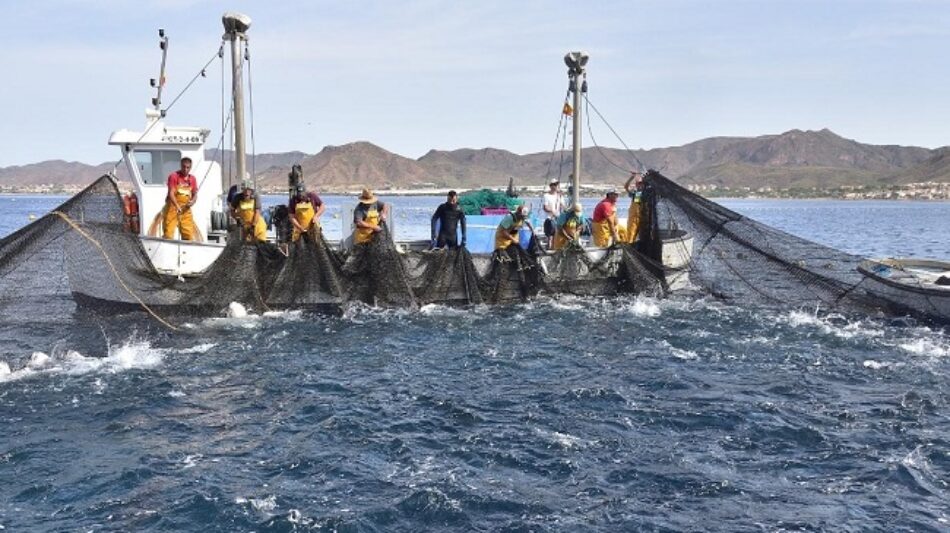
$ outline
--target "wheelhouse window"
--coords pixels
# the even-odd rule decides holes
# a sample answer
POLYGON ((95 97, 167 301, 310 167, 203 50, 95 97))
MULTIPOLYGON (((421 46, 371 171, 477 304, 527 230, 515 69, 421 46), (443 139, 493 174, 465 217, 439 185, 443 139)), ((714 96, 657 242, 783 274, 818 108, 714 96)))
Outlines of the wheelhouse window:
POLYGON ((138 174, 146 185, 164 185, 169 175, 180 168, 180 163, 182 156, 180 150, 135 150, 132 154, 132 160, 138 170, 138 174))

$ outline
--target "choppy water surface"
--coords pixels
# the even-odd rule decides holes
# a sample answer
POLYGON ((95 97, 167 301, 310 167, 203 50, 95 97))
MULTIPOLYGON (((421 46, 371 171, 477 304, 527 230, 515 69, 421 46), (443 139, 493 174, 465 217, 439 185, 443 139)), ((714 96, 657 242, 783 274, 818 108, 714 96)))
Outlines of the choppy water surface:
MULTIPOLYGON (((945 331, 906 320, 814 315, 811 309, 771 312, 693 300, 543 298, 515 306, 458 308, 431 306, 413 312, 351 307, 340 317, 291 312, 235 318, 187 319, 183 332, 168 332, 142 315, 103 318, 79 313, 70 324, 51 324, 38 317, 2 317, 0 334, 0 527, 9 531, 658 531, 947 530, 950 526, 950 428, 947 393, 950 382, 950 338, 945 331)), ((904 236, 888 244, 879 232, 830 232, 825 225, 842 215, 837 203, 736 202, 735 208, 790 231, 837 236, 845 244, 823 241, 861 253, 933 255, 904 236)), ((947 224, 950 204, 906 204, 893 214, 920 226, 947 224)), ((419 225, 438 199, 405 199, 406 221, 419 225)), ((882 215, 874 203, 852 203, 863 210, 872 231, 882 215)), ((6 229, 24 223, 7 214, 6 229)))

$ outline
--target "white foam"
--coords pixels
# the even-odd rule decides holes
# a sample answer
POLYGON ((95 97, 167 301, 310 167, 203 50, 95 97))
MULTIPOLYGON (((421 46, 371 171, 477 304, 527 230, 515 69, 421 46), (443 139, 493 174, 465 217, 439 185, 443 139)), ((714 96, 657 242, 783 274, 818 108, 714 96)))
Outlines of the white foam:
POLYGON ((246 501, 257 511, 261 513, 269 513, 273 511, 277 508, 276 497, 275 495, 271 495, 264 498, 257 499, 255 498, 248 498, 246 501))
POLYGON ((585 447, 590 443, 583 439, 569 434, 555 431, 548 431, 537 429, 536 431, 540 436, 562 448, 570 450, 575 449, 580 449, 585 447))
POLYGON ((42 352, 33 352, 27 367, 34 369, 39 369, 44 367, 48 365, 50 361, 50 357, 46 354, 42 352))
POLYGON ((869 368, 873 370, 878 370, 886 368, 892 365, 891 363, 885 362, 880 362, 873 360, 866 360, 862 363, 865 368, 869 368))
POLYGON ((265 311, 262 316, 271 319, 279 319, 285 321, 298 321, 303 319, 303 310, 291 310, 273 311, 265 311))
POLYGON ((660 307, 655 300, 651 300, 643 298, 637 297, 628 309, 636 316, 641 317, 649 317, 651 318, 660 316, 661 312, 660 307))
MULTIPOLYGON (((213 317, 205 319, 200 323, 200 327, 212 328, 239 329, 253 329, 260 328, 263 324, 262 320, 300 321, 303 317, 303 310, 295 310, 267 311, 259 315, 247 310, 245 306, 238 302, 232 302, 224 312, 225 317, 213 317)), ((187 323, 183 326, 189 329, 197 329, 196 324, 187 323)))
POLYGON ((178 353, 184 354, 201 353, 205 353, 217 345, 214 343, 203 343, 205 344, 200 344, 193 347, 179 350, 178 353))
POLYGON ((931 339, 921 338, 910 342, 899 344, 899 347, 907 352, 917 355, 944 357, 950 355, 950 344, 935 341, 931 339))
POLYGON ((442 317, 469 316, 471 313, 469 309, 430 303, 422 306, 418 309, 419 314, 427 316, 440 316, 442 317))
MULTIPOLYGON (((88 357, 74 350, 68 350, 61 355, 50 356, 41 352, 34 352, 25 366, 16 370, 11 370, 8 363, 0 362, 0 382, 12 382, 36 375, 54 375, 58 374, 81 375, 93 372, 117 373, 133 369, 149 369, 161 364, 165 350, 154 348, 146 341, 130 340, 119 346, 109 345, 106 357, 88 357)), ((102 391, 104 387, 101 382, 94 384, 98 393, 102 391)))
POLYGON ((697 359, 698 355, 695 351, 676 348, 671 346, 670 351, 671 355, 679 359, 688 360, 697 359))
POLYGON ((363 324, 369 321, 380 321, 387 322, 394 319, 403 319, 415 311, 405 308, 384 308, 371 306, 361 302, 349 302, 344 306, 341 318, 345 321, 351 322, 357 324, 363 324))
MULTIPOLYGON (((253 329, 261 327, 261 317, 258 315, 251 314, 243 317, 215 317, 204 319, 200 325, 205 328, 224 329, 253 329)), ((192 325, 188 327, 196 327, 192 325)))
POLYGON ((203 458, 203 454, 196 454, 194 455, 186 455, 182 462, 183 464, 183 469, 187 469, 192 468, 196 466, 199 459, 203 458))
POLYGON ((824 334, 831 335, 844 339, 863 338, 876 338, 884 336, 884 330, 862 321, 849 321, 838 315, 818 316, 814 313, 796 310, 779 317, 777 321, 786 323, 793 327, 814 327, 824 334), (839 325, 841 321, 845 322, 839 325))
POLYGON ((677 348, 672 345, 666 340, 661 340, 658 344, 661 348, 666 348, 672 356, 679 359, 688 360, 697 359, 698 355, 695 351, 677 348))

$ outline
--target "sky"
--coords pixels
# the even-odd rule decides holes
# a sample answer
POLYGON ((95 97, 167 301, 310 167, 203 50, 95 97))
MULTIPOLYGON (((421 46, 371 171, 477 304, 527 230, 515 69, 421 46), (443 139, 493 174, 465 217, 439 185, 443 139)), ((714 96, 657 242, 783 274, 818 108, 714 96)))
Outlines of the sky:
MULTIPOLYGON (((209 127, 216 145, 220 132, 222 102, 221 63, 215 56, 222 37, 221 14, 235 9, 253 19, 249 35, 255 152, 317 152, 325 146, 365 140, 407 157, 418 158, 430 150, 495 147, 521 154, 552 150, 567 84, 563 55, 570 50, 587 50, 589 97, 629 148, 676 146, 711 136, 757 136, 790 130, 827 128, 859 142, 939 147, 950 143, 950 1, 799 0, 789 1, 588 0, 584 2, 467 0, 341 1, 60 0, 0 1, 0 167, 57 159, 95 164, 118 159, 119 150, 106 144, 112 130, 142 130, 160 60, 157 30, 164 27, 170 40, 165 105, 212 59, 213 63, 168 112, 167 124, 209 127)), ((620 148, 621 144, 596 118, 591 126, 598 144, 620 148)))

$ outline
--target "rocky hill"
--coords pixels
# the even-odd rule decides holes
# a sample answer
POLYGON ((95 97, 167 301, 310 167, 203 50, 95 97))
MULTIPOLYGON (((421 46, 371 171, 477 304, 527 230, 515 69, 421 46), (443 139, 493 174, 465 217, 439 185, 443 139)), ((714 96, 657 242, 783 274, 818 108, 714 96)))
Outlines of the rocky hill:
MULTIPOLYGON (((893 185, 925 181, 950 181, 950 147, 933 150, 916 147, 871 145, 844 138, 824 128, 819 131, 792 130, 781 134, 756 137, 718 137, 705 139, 681 146, 632 151, 588 146, 581 155, 584 183, 622 183, 631 169, 639 168, 638 159, 646 168, 654 168, 685 184, 701 184, 727 187, 820 188, 893 185)), ((466 188, 505 185, 511 177, 520 185, 543 185, 549 177, 557 176, 567 181, 572 165, 570 153, 537 153, 521 155, 495 148, 430 151, 418 159, 404 157, 367 142, 355 142, 340 146, 328 146, 313 155, 302 152, 259 154, 249 165, 255 169, 259 182, 271 187, 283 186, 292 163, 301 163, 307 182, 323 190, 351 190, 366 186, 377 188, 448 187, 466 188)), ((29 165, 0 168, 0 187, 22 186, 26 187, 42 184, 79 185, 88 183, 112 168, 111 162, 93 166, 75 162, 48 161, 29 165)), ((218 159, 222 154, 210 150, 208 156, 218 159)))

